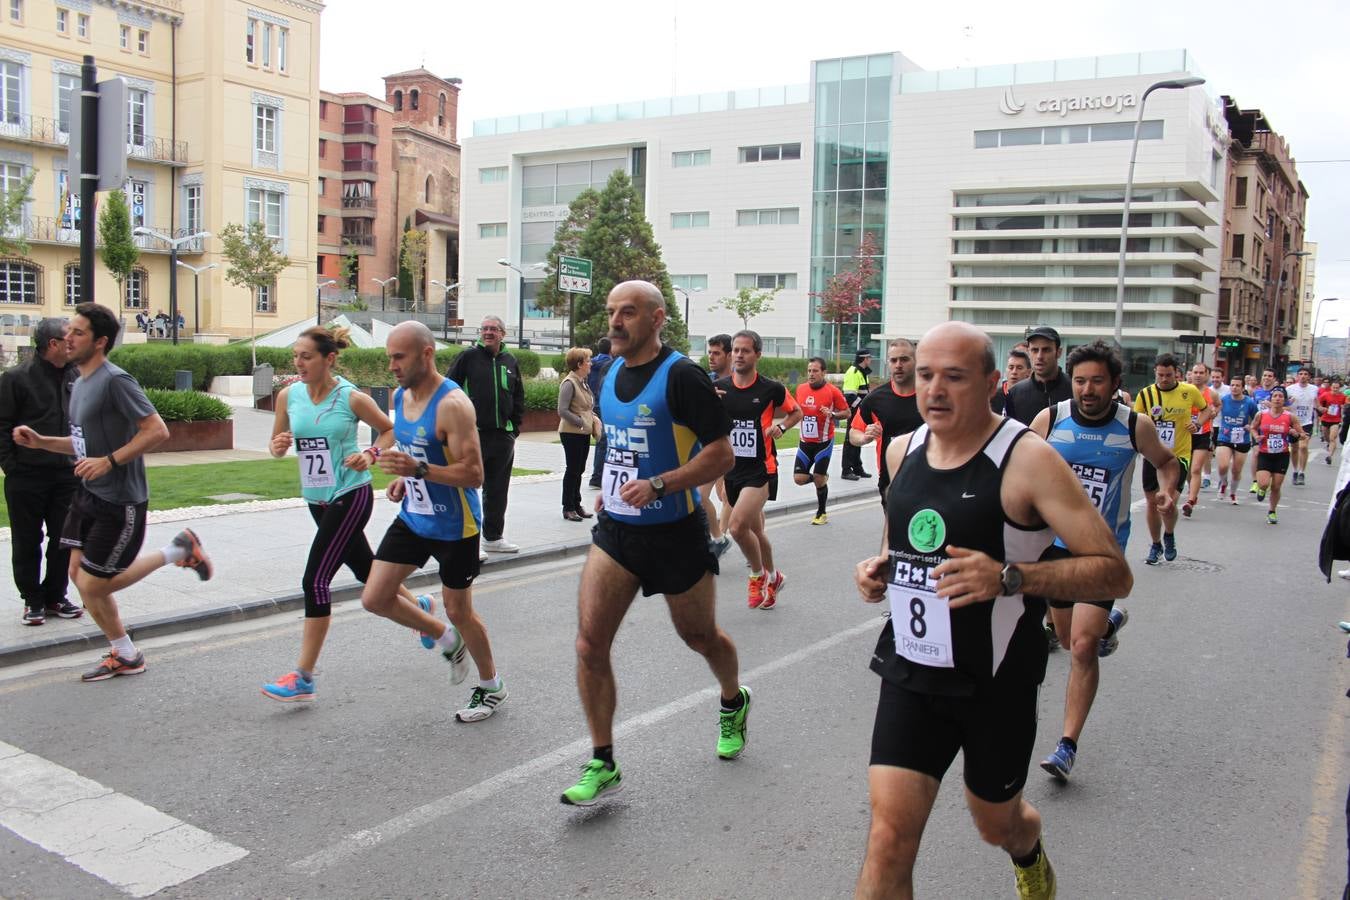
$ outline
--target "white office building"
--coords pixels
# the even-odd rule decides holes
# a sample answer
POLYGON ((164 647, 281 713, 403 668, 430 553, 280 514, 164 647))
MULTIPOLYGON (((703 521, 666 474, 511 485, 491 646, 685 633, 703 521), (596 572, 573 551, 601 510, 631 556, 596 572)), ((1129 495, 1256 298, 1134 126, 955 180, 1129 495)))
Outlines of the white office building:
MULTIPOLYGON (((463 147, 462 313, 468 321, 492 311, 516 328, 524 286, 525 333, 562 328, 529 304, 555 229, 573 198, 621 167, 634 178, 674 283, 690 294, 690 339, 697 352, 706 336, 741 326, 732 313, 708 308, 742 286, 779 288, 774 311, 753 320, 773 355, 846 350, 892 336, 915 336, 948 318, 973 322, 995 337, 1002 352, 1034 324, 1054 325, 1069 343, 1112 333, 1125 176, 1139 99, 1150 83, 1196 72, 1185 50, 924 72, 899 53, 815 61, 809 84, 589 107, 477 121, 463 147), (865 231, 882 247, 881 274, 871 294, 882 306, 839 330, 819 318, 812 294, 856 252, 865 231), (523 280, 496 261, 505 257, 525 272, 523 280)), ((1158 90, 1149 97, 1142 125, 1127 245, 1124 340, 1135 376, 1149 373, 1151 356, 1186 334, 1214 333, 1226 124, 1204 89, 1158 90)))

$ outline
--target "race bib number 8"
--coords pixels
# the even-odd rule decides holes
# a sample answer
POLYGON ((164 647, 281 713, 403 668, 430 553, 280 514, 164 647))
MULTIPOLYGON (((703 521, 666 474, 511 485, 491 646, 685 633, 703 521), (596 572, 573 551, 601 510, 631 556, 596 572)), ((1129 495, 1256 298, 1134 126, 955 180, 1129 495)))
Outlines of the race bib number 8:
POLYGON ((938 597, 935 592, 935 582, 930 578, 928 567, 897 560, 894 575, 888 587, 888 597, 897 653, 913 663, 940 668, 954 668, 952 645, 950 610, 947 601, 938 597))
POLYGON ((86 445, 81 426, 71 424, 71 438, 74 454, 77 461, 82 460, 86 457, 86 445))
POLYGON ((300 469, 300 475, 302 488, 332 488, 336 483, 332 458, 327 439, 323 436, 313 438, 297 438, 296 446, 300 469))
POLYGON ((813 415, 805 415, 800 422, 800 432, 802 440, 816 441, 820 441, 821 428, 818 419, 813 415))
POLYGON ((1173 449, 1175 444, 1175 423, 1169 420, 1155 422, 1158 436, 1163 445, 1169 449, 1173 449))
POLYGON ((759 458, 759 430, 755 420, 746 420, 738 419, 733 421, 733 426, 730 436, 734 456, 740 458, 759 458))
POLYGON ((622 451, 611 448, 607 453, 602 478, 602 504, 607 511, 623 515, 638 516, 641 510, 625 502, 621 496, 622 487, 639 476, 636 455, 630 451, 622 451))

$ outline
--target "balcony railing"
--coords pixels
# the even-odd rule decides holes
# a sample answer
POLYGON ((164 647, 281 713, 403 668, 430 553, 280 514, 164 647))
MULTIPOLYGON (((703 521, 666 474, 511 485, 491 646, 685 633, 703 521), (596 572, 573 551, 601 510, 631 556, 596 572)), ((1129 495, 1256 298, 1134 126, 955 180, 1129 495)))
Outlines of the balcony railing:
POLYGON ((377 170, 376 165, 376 161, 371 159, 343 159, 343 172, 358 172, 374 174, 377 170))
MULTIPOLYGON (((76 245, 80 244, 80 234, 77 220, 72 217, 25 216, 23 220, 22 235, 25 240, 36 242, 76 245)), ((133 243, 140 249, 152 252, 169 253, 169 248, 156 238, 148 235, 133 235, 133 243)), ((179 256, 204 253, 204 239, 198 238, 179 246, 179 256)), ((185 237, 192 233, 186 229, 176 229, 173 237, 185 237)), ((96 245, 101 246, 103 242, 100 236, 96 236, 96 245)))
POLYGON ((348 121, 343 123, 343 131, 344 135, 364 135, 374 137, 378 135, 378 130, 375 122, 365 121, 348 121))
POLYGON ((345 210, 376 210, 376 203, 374 197, 343 197, 341 206, 345 210))
MULTIPOLYGON (((63 128, 58 120, 42 116, 7 113, 0 120, 0 139, 6 139, 52 146, 68 146, 70 136, 67 128, 63 128)), ((127 154, 134 158, 183 165, 188 162, 188 142, 146 135, 141 135, 127 145, 127 154)))

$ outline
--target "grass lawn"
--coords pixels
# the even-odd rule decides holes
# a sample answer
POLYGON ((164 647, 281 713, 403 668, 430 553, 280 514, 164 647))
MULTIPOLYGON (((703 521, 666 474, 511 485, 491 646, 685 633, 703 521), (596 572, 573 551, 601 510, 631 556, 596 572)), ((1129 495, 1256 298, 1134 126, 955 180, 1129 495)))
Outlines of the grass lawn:
MULTIPOLYGON (((161 510, 190 506, 219 505, 209 496, 233 493, 253 494, 262 499, 282 499, 300 497, 297 460, 288 458, 178 466, 155 466, 147 468, 151 510, 161 510)), ((372 473, 375 490, 383 489, 393 478, 377 470, 372 473)), ((10 525, 7 506, 0 494, 0 527, 10 525)), ((513 469, 514 476, 543 474, 543 470, 513 469)))

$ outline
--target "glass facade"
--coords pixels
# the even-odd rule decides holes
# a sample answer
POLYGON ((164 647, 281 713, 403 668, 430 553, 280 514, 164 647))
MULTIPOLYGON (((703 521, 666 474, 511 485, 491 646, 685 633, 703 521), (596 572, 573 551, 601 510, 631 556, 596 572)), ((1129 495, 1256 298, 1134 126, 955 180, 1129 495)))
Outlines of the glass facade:
POLYGON ((808 341, 810 353, 832 354, 836 345, 845 356, 864 346, 879 351, 876 336, 881 330, 885 311, 884 282, 891 99, 893 94, 893 58, 892 54, 816 61, 813 66, 814 106, 814 156, 810 291, 822 291, 830 277, 849 264, 867 232, 877 240, 879 276, 866 295, 884 304, 853 322, 837 326, 819 319, 814 298, 810 303, 808 341))

